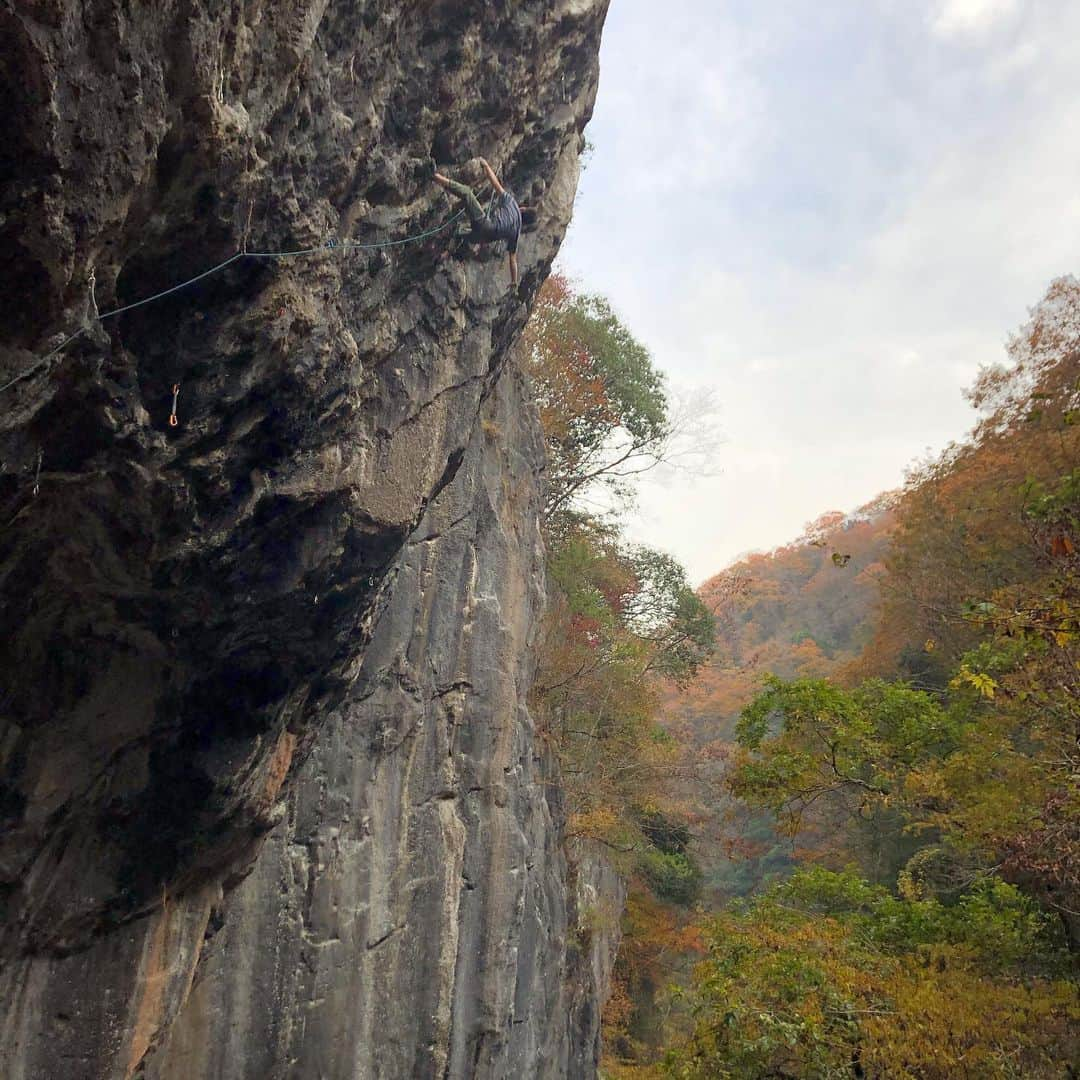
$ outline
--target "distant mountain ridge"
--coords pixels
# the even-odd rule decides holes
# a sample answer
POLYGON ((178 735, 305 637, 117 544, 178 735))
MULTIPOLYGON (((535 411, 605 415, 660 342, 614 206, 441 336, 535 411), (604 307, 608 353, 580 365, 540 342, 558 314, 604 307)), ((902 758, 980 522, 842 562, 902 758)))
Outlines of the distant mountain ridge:
POLYGON ((889 491, 851 512, 829 511, 810 523, 800 537, 769 552, 750 555, 705 582, 698 591, 718 615, 718 647, 716 655, 686 692, 668 698, 665 721, 698 744, 729 739, 739 712, 754 696, 762 674, 772 672, 784 677, 826 677, 858 658, 876 630, 880 582, 895 520, 895 494, 889 491))

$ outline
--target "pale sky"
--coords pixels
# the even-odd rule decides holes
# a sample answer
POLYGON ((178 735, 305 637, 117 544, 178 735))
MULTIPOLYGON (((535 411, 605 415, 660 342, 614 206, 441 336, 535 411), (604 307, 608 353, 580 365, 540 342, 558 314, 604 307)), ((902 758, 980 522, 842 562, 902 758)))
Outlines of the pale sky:
POLYGON ((575 215, 559 265, 587 290, 605 294, 677 387, 715 390, 724 440, 706 478, 671 477, 644 485, 633 537, 676 554, 699 582, 747 550, 771 548, 797 536, 805 523, 829 509, 849 510, 901 482, 905 464, 967 431, 974 417, 960 394, 981 364, 1003 359, 1003 344, 1055 276, 1076 270, 1080 211, 1080 2, 1063 0, 613 0, 602 45, 598 107, 586 133, 595 148, 582 179, 575 215))

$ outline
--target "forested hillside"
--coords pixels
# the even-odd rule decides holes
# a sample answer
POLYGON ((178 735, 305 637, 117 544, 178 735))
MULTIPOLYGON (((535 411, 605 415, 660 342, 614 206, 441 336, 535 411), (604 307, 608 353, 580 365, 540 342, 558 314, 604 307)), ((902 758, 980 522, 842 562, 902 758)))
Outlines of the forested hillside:
POLYGON ((696 908, 665 904, 642 926, 630 921, 617 975, 629 989, 637 1042, 609 1022, 608 1073, 614 1077, 866 1077, 891 1078, 1074 1077, 1080 1056, 1077 971, 1080 913, 1080 282, 1059 278, 1008 346, 1008 365, 984 368, 968 396, 980 417, 970 437, 912 469, 902 490, 847 521, 828 514, 796 545, 749 559, 707 583, 700 595, 718 613, 718 653, 684 695, 667 699, 668 730, 695 755, 697 769, 688 782, 688 823, 709 884, 696 908), (630 965, 635 940, 655 940, 666 919, 666 946, 653 952, 648 986, 630 965))
MULTIPOLYGON (((791 838, 778 832, 772 817, 733 798, 724 784, 726 765, 735 746, 735 730, 741 710, 755 698, 767 672, 792 677, 818 677, 842 670, 859 657, 876 632, 880 595, 879 584, 894 518, 889 494, 852 513, 828 512, 809 524, 801 537, 772 551, 751 554, 705 583, 698 593, 716 620, 716 650, 687 685, 668 683, 658 703, 670 768, 664 777, 671 817, 678 825, 669 832, 687 866, 681 890, 642 874, 631 878, 623 943, 615 968, 615 993, 606 1013, 610 1075, 637 1075, 632 1064, 658 1060, 668 1029, 678 1021, 679 1007, 665 995, 665 983, 689 978, 691 963, 705 948, 695 907, 713 908, 792 872, 799 849, 791 838)), ((799 847, 822 846, 822 837, 801 837, 799 847)))
POLYGON ((890 496, 884 496, 853 513, 830 512, 811 523, 801 538, 767 553, 753 553, 705 583, 698 592, 707 605, 718 614, 716 653, 685 692, 670 696, 665 714, 668 726, 701 743, 730 738, 740 710, 755 696, 763 671, 790 677, 823 677, 858 658, 875 633, 879 604, 879 586, 894 520, 890 496))
MULTIPOLYGON (((663 724, 681 745, 692 747, 699 762, 686 792, 695 838, 692 848, 703 869, 705 890, 715 902, 747 894, 762 883, 791 870, 797 850, 791 838, 778 835, 768 815, 753 811, 727 793, 722 779, 734 742, 740 712, 757 696, 768 673, 787 678, 820 678, 836 675, 858 660, 875 635, 880 613, 880 586, 895 517, 891 492, 850 514, 834 511, 819 516, 799 538, 768 553, 753 553, 705 583, 698 592, 717 617, 717 651, 687 688, 670 687, 664 701, 663 724)), ((803 834, 798 846, 822 847, 825 838, 803 834)))

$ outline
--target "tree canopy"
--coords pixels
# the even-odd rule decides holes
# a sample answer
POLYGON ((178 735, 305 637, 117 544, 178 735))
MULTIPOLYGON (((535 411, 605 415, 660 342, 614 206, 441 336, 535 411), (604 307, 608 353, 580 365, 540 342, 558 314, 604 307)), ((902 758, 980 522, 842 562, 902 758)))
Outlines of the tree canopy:
POLYGON ((630 498, 630 479, 662 461, 672 432, 668 397, 663 377, 646 348, 630 332, 602 297, 575 293, 564 277, 551 275, 541 289, 521 344, 525 367, 532 381, 547 442, 548 460, 546 508, 549 516, 576 506, 590 489, 601 487, 618 498, 630 498))
POLYGON ((1066 1062, 1079 1053, 1080 994, 1063 975, 1054 927, 1018 889, 1000 882, 986 882, 951 907, 933 899, 896 896, 854 874, 814 868, 800 872, 742 910, 729 910, 710 921, 705 932, 709 957, 699 965, 694 986, 695 1023, 690 1038, 667 1056, 667 1074, 680 1080, 756 1080, 760 1078, 867 1077, 914 1080, 1065 1075, 1066 1062))

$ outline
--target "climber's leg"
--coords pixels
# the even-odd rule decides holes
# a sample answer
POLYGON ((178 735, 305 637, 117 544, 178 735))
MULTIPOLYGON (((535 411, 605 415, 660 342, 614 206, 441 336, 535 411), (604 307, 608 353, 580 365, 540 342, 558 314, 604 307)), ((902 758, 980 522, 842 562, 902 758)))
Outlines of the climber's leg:
POLYGON ((475 225, 483 223, 487 220, 484 210, 472 189, 467 185, 452 180, 436 172, 434 178, 443 188, 460 198, 463 202, 471 222, 475 225))

